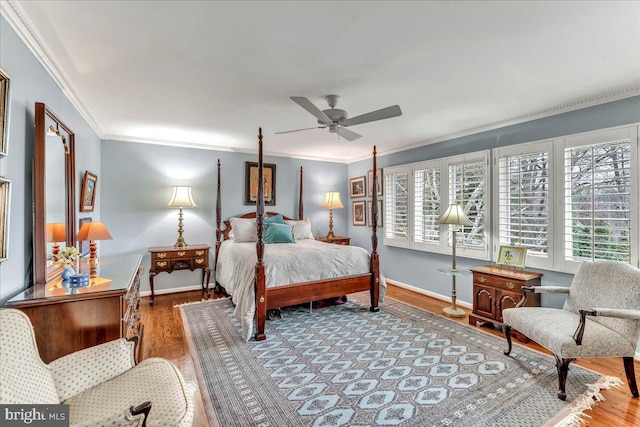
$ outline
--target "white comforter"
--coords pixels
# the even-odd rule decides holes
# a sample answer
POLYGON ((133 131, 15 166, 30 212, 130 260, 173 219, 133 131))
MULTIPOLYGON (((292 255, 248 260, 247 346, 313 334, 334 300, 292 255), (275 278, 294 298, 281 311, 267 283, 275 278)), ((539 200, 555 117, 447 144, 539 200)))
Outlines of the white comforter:
MULTIPOLYGON (((265 245, 264 259, 266 283, 267 288, 285 285, 368 273, 370 269, 369 253, 361 247, 332 244, 316 241, 311 238, 291 243, 265 245)), ((235 307, 234 315, 241 320, 243 337, 248 341, 253 333, 253 323, 255 311, 255 292, 254 285, 256 257, 256 243, 238 243, 231 240, 223 241, 220 249, 216 269, 216 279, 231 297, 235 307)), ((379 291, 381 300, 384 293, 384 284, 379 291)))

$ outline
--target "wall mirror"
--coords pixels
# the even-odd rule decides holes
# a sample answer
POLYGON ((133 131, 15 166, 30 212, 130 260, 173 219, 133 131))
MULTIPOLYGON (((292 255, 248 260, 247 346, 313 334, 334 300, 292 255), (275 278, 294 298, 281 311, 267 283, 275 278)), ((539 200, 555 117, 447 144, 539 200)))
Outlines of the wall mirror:
POLYGON ((35 148, 34 171, 34 243, 34 280, 36 285, 44 284, 60 275, 63 265, 57 262, 57 251, 67 246, 75 245, 76 228, 75 223, 75 135, 57 116, 42 103, 35 103, 35 148))

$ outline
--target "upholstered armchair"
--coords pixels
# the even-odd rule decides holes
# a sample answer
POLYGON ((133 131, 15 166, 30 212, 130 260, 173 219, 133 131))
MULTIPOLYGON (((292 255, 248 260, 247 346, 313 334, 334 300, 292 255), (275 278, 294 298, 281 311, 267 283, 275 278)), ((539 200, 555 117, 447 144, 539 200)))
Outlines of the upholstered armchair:
POLYGON ((511 329, 513 328, 552 352, 555 356, 559 380, 558 397, 562 400, 566 399, 565 387, 569 364, 578 358, 622 357, 631 394, 637 398, 638 392, 634 369, 634 357, 640 334, 640 270, 622 262, 610 261, 599 261, 580 263, 570 287, 548 286, 523 288, 523 299, 516 308, 503 310, 503 328, 508 344, 508 349, 504 353, 508 356, 512 350, 511 329), (542 293, 568 293, 563 309, 537 307, 522 307, 529 292, 542 293))
POLYGON ((0 309, 0 404, 69 404, 70 426, 103 426, 107 425, 128 426, 190 426, 193 419, 193 405, 192 401, 195 385, 185 382, 181 374, 171 362, 160 358, 149 358, 136 365, 134 358, 134 342, 121 339, 112 341, 67 355, 46 365, 40 359, 31 322, 23 312, 13 309, 0 309))

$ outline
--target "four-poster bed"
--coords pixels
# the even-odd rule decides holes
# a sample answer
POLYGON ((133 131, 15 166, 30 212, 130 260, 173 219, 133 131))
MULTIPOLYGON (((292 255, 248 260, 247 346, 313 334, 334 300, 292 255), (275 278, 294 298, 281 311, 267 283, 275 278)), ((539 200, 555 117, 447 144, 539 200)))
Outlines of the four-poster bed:
MULTIPOLYGON (((303 192, 303 171, 300 167, 300 181, 298 221, 283 216, 279 219, 292 226, 293 234, 298 234, 293 244, 268 244, 265 252, 265 221, 269 222, 281 215, 274 212, 265 212, 263 185, 258 185, 256 211, 224 221, 225 229, 221 229, 221 166, 218 160, 218 175, 216 211, 216 243, 215 248, 216 290, 222 285, 232 297, 236 306, 236 316, 243 320, 243 333, 248 340, 252 330, 244 324, 255 322, 255 340, 265 340, 265 323, 268 310, 314 301, 337 297, 356 292, 369 290, 371 303, 370 310, 377 311, 380 294, 381 279, 377 246, 377 228, 372 226, 371 253, 362 248, 319 242, 313 239, 310 223, 304 220, 302 196, 303 192), (244 284, 235 285, 231 283, 237 279, 244 284), (240 238, 240 234, 255 238, 240 238), (255 261, 253 270, 248 266, 255 261), (292 271, 285 268, 297 268, 292 271)), ((258 163, 258 182, 263 182, 263 135, 260 127, 258 139, 259 144, 258 163)), ((377 224, 377 194, 373 193, 372 224, 377 224)), ((373 172, 377 171, 375 146, 373 152, 373 172)), ((378 178, 374 172, 373 179, 374 189, 378 178)))

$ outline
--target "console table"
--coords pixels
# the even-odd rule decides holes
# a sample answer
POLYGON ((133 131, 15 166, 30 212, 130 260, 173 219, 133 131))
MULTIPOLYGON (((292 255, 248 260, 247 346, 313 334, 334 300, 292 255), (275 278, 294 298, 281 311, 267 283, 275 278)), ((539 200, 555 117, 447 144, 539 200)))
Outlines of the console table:
POLYGON ((193 271, 197 269, 202 269, 202 277, 201 281, 203 291, 209 292, 209 284, 211 272, 209 265, 209 251, 210 247, 207 245, 190 245, 182 249, 171 246, 155 247, 148 248, 151 255, 151 267, 149 275, 149 281, 151 293, 151 304, 153 304, 155 295, 154 288, 154 278, 158 273, 165 272, 169 273, 180 270, 188 270, 193 271))
MULTIPOLYGON (((72 352, 120 338, 138 338, 138 345, 136 349, 136 360, 139 353, 142 339, 143 326, 138 308, 140 299, 139 289, 142 255, 135 254, 100 258, 97 268, 98 277, 90 279, 89 285, 81 288, 69 288, 68 283, 59 278, 44 285, 32 287, 10 299, 4 306, 22 310, 30 319, 33 326, 40 355, 43 361, 47 363, 72 352)), ((89 273, 88 259, 82 259, 79 268, 79 273, 89 273)))

